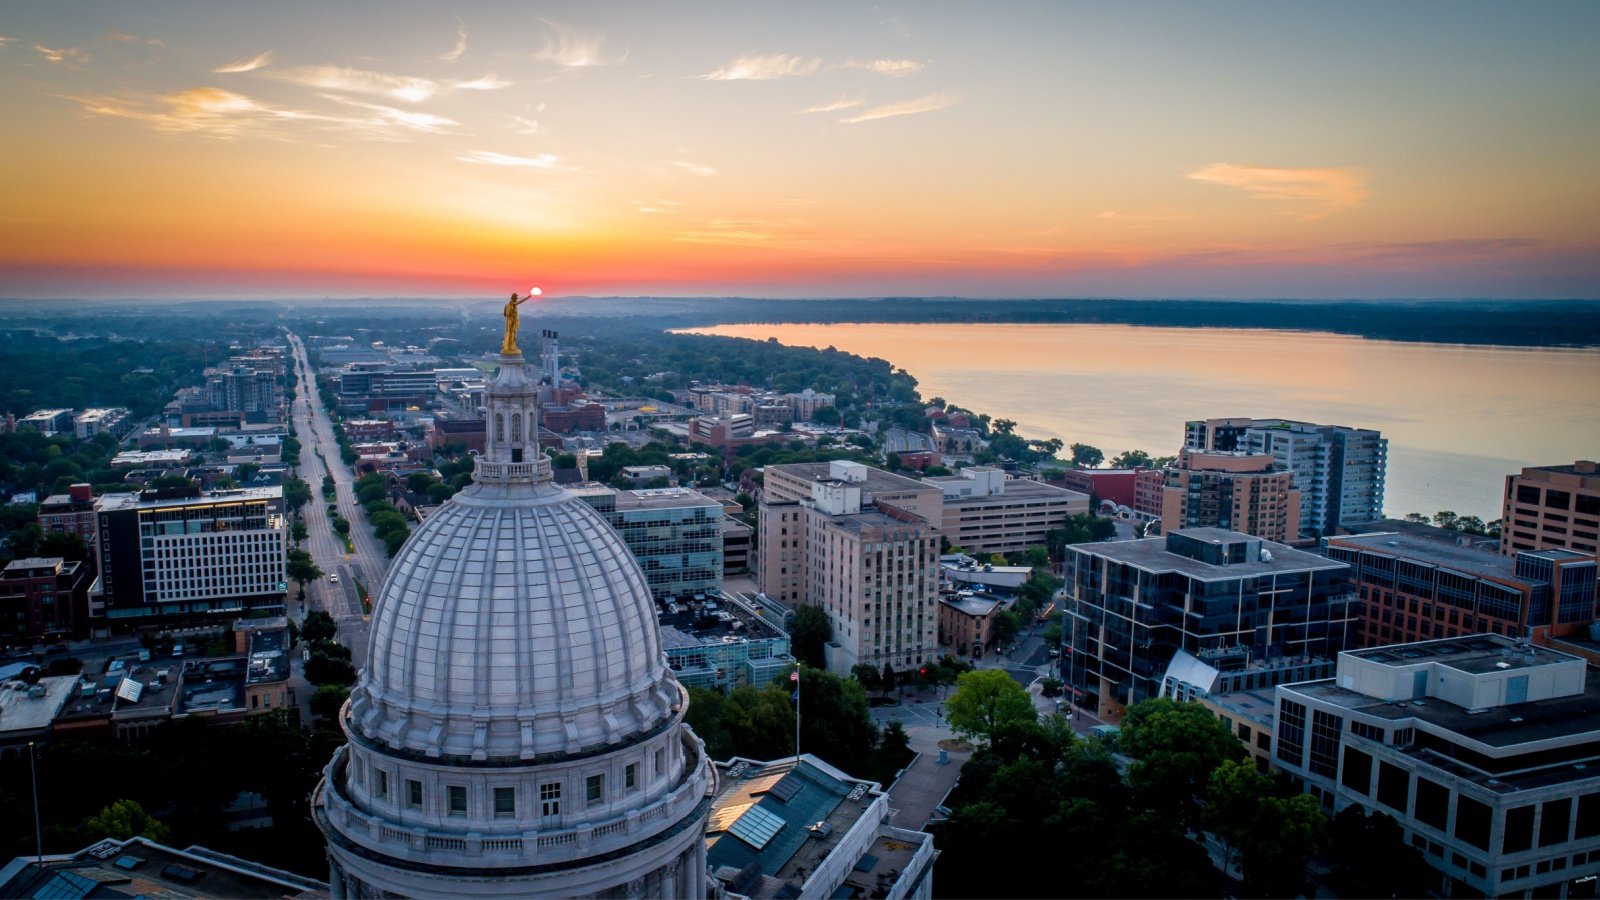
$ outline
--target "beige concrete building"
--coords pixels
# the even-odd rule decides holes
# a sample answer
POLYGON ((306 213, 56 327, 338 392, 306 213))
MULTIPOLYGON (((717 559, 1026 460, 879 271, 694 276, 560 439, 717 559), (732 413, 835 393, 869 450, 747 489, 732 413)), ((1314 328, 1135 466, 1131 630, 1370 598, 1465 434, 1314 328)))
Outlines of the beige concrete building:
POLYGON ((767 466, 763 474, 763 488, 758 523, 758 584, 762 592, 788 606, 800 604, 803 588, 799 565, 804 555, 801 501, 811 501, 813 484, 822 481, 843 481, 855 484, 860 488, 862 505, 873 506, 884 503, 912 513, 937 526, 943 515, 942 495, 938 488, 919 481, 848 461, 767 466))
POLYGON ((1242 451, 1206 451, 1184 448, 1176 465, 1168 469, 1161 507, 1163 533, 1194 526, 1223 528, 1286 544, 1299 538, 1300 492, 1294 485, 1294 473, 1278 469, 1272 455, 1242 451))
POLYGON ((1002 470, 992 467, 963 467, 957 475, 925 478, 922 484, 936 486, 942 493, 941 532, 951 543, 970 553, 1008 553, 1044 544, 1047 531, 1060 527, 1066 517, 1090 512, 1090 495, 1035 481, 1010 478, 1002 470))
POLYGON ((1501 543, 1501 554, 1512 556, 1523 550, 1567 549, 1595 555, 1600 542, 1600 474, 1594 461, 1581 460, 1569 465, 1524 468, 1521 473, 1508 476, 1503 504, 1501 543))
POLYGON ((759 583, 764 593, 786 606, 817 605, 829 615, 834 639, 826 650, 829 670, 845 674, 857 663, 908 669, 937 658, 937 600, 939 541, 937 491, 914 481, 852 462, 767 467, 760 514, 759 583))

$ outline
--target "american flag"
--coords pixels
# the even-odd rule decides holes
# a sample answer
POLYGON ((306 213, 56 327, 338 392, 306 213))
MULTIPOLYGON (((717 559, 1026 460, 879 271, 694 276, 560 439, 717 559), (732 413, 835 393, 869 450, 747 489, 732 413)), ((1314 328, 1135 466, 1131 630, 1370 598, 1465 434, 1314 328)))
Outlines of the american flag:
POLYGON ((798 670, 791 671, 790 680, 792 682, 799 682, 799 677, 798 670))

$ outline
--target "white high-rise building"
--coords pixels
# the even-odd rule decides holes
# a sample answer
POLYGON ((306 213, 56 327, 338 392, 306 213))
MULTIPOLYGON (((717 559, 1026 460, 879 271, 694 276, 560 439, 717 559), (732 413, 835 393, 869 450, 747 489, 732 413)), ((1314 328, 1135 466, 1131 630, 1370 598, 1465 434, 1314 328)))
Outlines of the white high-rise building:
POLYGON ((486 392, 488 433, 473 485, 451 499, 413 534, 391 565, 374 610, 366 668, 340 718, 349 742, 336 753, 313 797, 314 818, 327 837, 332 897, 706 897, 706 834, 713 778, 702 744, 683 722, 688 696, 666 665, 649 585, 623 540, 590 506, 550 482, 550 466, 537 447, 536 386, 517 353, 505 355, 486 392))

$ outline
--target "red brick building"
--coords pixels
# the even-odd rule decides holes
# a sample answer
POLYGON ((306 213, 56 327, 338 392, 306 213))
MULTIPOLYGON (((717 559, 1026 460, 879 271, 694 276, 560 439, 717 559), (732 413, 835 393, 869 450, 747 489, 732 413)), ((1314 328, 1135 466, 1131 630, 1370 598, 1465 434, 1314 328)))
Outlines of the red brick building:
POLYGON ((13 560, 0 574, 0 639, 9 642, 29 642, 46 638, 64 639, 79 634, 88 626, 88 591, 91 580, 89 568, 85 563, 52 557, 13 560))
POLYGON ((77 534, 88 545, 93 545, 97 536, 97 529, 92 486, 84 483, 71 485, 67 494, 51 495, 39 504, 37 520, 41 531, 46 534, 57 533, 77 534))

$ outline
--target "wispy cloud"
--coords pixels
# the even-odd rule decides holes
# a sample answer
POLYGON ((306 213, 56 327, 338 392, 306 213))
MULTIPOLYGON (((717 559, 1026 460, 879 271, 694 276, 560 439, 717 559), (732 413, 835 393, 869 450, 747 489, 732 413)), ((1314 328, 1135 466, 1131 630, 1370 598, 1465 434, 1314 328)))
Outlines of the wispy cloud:
POLYGON ((89 55, 79 48, 71 48, 55 49, 36 43, 31 46, 46 60, 53 63, 84 63, 89 61, 89 55))
POLYGON ((822 60, 818 58, 807 58, 782 54, 765 55, 747 55, 739 57, 727 65, 700 76, 703 80, 722 81, 747 80, 773 80, 790 77, 798 77, 816 74, 822 68, 822 60))
POLYGON ((519 134, 530 135, 537 134, 539 130, 539 126, 538 121, 521 116, 512 116, 513 130, 519 134))
POLYGON ((497 90, 512 86, 512 82, 490 74, 471 81, 457 82, 451 84, 452 89, 465 90, 497 90))
POLYGON ((11 43, 15 42, 16 38, 3 35, 0 35, 0 49, 11 43))
POLYGON ((270 49, 254 57, 247 59, 243 59, 212 69, 213 73, 222 74, 244 73, 260 69, 270 64, 272 57, 272 53, 270 49))
POLYGON ((550 21, 541 20, 547 29, 544 47, 534 55, 537 59, 570 68, 579 68, 619 64, 626 61, 627 54, 626 50, 617 56, 610 56, 604 51, 604 35, 584 34, 550 21))
POLYGON ((858 98, 842 98, 826 104, 815 106, 801 110, 801 114, 809 114, 835 112, 860 106, 865 100, 858 98))
POLYGON ((558 163, 558 157, 550 154, 542 154, 536 157, 528 157, 509 155, 487 151, 473 151, 455 158, 464 162, 509 167, 535 168, 546 170, 553 169, 558 163))
POLYGON ((76 98, 90 114, 129 119, 145 123, 160 131, 198 133, 225 139, 237 137, 280 120, 307 117, 303 114, 264 105, 242 95, 214 87, 197 87, 160 97, 155 104, 103 98, 76 98))
POLYGON ((318 66, 304 66, 270 71, 268 77, 320 90, 390 97, 415 103, 426 100, 439 91, 439 84, 429 79, 328 65, 318 66))
POLYGON ((873 107, 858 115, 839 120, 843 124, 854 124, 901 116, 912 115, 949 108, 954 105, 957 99, 956 95, 950 92, 940 92, 915 99, 873 107))
POLYGON ((458 28, 457 40, 452 50, 439 56, 440 60, 451 62, 458 60, 465 52, 467 45, 467 31, 463 20, 456 16, 458 28))
POLYGON ((710 166, 684 161, 670 161, 669 164, 698 177, 709 177, 717 174, 718 170, 710 166))
POLYGON ((1178 211, 1126 212, 1111 210, 1098 213, 1095 217, 1120 222, 1141 223, 1179 221, 1193 219, 1193 213, 1178 211))
POLYGON ((1313 218, 1339 209, 1357 206, 1368 197, 1365 172, 1357 168, 1285 168, 1214 163, 1188 174, 1189 179, 1241 189, 1258 199, 1309 205, 1316 209, 1306 217, 1313 218))
POLYGON ((336 95, 322 95, 327 99, 370 112, 372 116, 353 120, 342 120, 367 132, 383 136, 392 133, 398 129, 415 132, 441 133, 460 124, 456 120, 433 114, 358 101, 336 95))
POLYGON ((875 59, 871 60, 853 60, 839 64, 844 68, 857 69, 891 77, 901 77, 913 74, 925 68, 926 64, 920 61, 905 59, 875 59))

